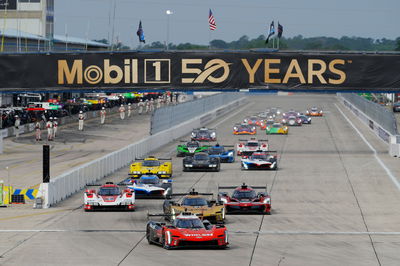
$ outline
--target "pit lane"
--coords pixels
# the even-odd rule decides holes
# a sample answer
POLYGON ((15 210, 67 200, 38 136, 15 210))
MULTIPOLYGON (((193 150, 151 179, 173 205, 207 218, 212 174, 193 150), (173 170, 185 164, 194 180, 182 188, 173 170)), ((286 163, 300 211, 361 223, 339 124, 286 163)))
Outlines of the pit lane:
MULTIPOLYGON (((249 114, 262 110, 268 106, 277 106, 287 109, 292 108, 302 110, 313 105, 321 106, 330 113, 321 118, 314 118, 311 126, 291 127, 288 136, 268 136, 272 150, 279 151, 279 171, 240 171, 239 160, 232 164, 222 164, 220 173, 182 173, 181 158, 173 157, 174 173, 174 192, 186 192, 193 187, 202 192, 216 192, 217 184, 236 185, 245 182, 251 185, 267 185, 271 194, 273 210, 271 216, 253 215, 228 215, 226 225, 230 231, 230 248, 226 250, 199 250, 195 249, 166 251, 143 240, 147 212, 162 213, 162 200, 137 200, 137 212, 103 212, 85 213, 80 207, 84 198, 80 192, 55 208, 58 212, 34 216, 30 219, 20 218, 0 221, 0 228, 8 231, 1 231, 0 265, 21 265, 28 260, 31 265, 55 264, 64 265, 174 265, 179 264, 192 265, 395 265, 400 261, 398 232, 400 228, 399 192, 375 159, 370 149, 359 137, 334 105, 337 101, 334 95, 305 95, 283 96, 259 95, 250 98, 251 102, 238 117, 227 119, 217 126, 219 144, 235 144, 240 137, 231 134, 233 124, 249 114)), ((400 175, 396 160, 385 155, 387 148, 346 111, 342 109, 369 140, 396 177, 400 175)), ((107 180, 120 181, 126 177, 128 169, 123 169, 107 180)), ((177 146, 177 142, 162 148, 156 155, 163 157, 177 146)), ((260 132, 256 136, 266 139, 265 134, 260 132)), ((31 213, 40 212, 36 210, 24 210, 31 213)))

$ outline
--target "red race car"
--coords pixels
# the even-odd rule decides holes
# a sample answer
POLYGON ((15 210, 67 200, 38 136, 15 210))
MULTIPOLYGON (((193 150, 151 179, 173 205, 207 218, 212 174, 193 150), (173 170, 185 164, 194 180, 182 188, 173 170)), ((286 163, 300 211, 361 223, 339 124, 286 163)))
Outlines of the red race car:
MULTIPOLYGON (((146 237, 149 244, 154 244, 161 245, 163 248, 168 249, 190 247, 209 247, 226 248, 228 245, 228 233, 226 227, 223 225, 213 225, 207 220, 201 220, 194 214, 188 212, 184 212, 175 217, 171 225, 155 221, 149 221, 146 230, 146 237)), ((153 215, 149 214, 149 216, 166 216, 164 215, 153 215)))
POLYGON ((230 197, 227 192, 219 192, 219 201, 224 203, 227 214, 232 213, 258 213, 270 215, 271 213, 271 199, 267 192, 267 186, 255 186, 251 187, 243 183, 242 185, 237 187, 233 186, 219 186, 217 190, 224 189, 235 189, 230 197), (256 192, 256 189, 261 189, 265 192, 256 192))

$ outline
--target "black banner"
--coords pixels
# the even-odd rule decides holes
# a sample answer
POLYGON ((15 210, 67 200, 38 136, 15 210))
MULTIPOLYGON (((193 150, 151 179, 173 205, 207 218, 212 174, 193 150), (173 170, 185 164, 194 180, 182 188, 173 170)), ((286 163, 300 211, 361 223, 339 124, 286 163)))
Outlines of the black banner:
POLYGON ((6 10, 4 9, 11 10, 16 10, 17 8, 17 0, 0 0, 0 10, 6 10))
POLYGON ((264 90, 307 91, 398 91, 400 87, 400 55, 394 54, 362 54, 294 53, 272 52, 267 53, 243 51, 239 52, 161 52, 149 53, 141 52, 109 53, 39 54, 0 55, 0 91, 37 90, 65 90, 90 89, 103 91, 108 89, 121 90, 174 89, 185 90, 233 90, 253 88, 264 90))

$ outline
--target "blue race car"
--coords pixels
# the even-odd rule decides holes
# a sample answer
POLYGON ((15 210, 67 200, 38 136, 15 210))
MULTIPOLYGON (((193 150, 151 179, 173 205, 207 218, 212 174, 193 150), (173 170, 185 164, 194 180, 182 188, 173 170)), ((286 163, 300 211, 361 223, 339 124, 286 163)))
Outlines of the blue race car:
POLYGON ((312 121, 311 117, 308 116, 303 114, 300 114, 299 118, 302 120, 302 124, 311 124, 311 119, 312 121))
POLYGON ((172 180, 160 180, 157 175, 143 175, 139 178, 141 179, 133 180, 129 178, 122 182, 126 184, 129 189, 133 189, 135 192, 135 198, 152 198, 171 199, 172 195, 172 180))
POLYGON ((224 146, 217 144, 215 146, 211 146, 207 151, 211 158, 212 157, 219 158, 221 163, 223 162, 228 163, 233 163, 235 160, 235 153, 234 149, 231 149, 227 150, 224 148, 229 146, 224 146))

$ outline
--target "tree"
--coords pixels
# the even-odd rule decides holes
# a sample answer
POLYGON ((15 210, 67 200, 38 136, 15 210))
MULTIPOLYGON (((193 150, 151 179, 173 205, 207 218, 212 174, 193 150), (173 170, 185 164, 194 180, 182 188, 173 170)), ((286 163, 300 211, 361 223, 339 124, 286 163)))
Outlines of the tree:
POLYGON ((397 48, 396 46, 395 51, 400 51, 400 38, 399 36, 396 40, 396 42, 397 48))

